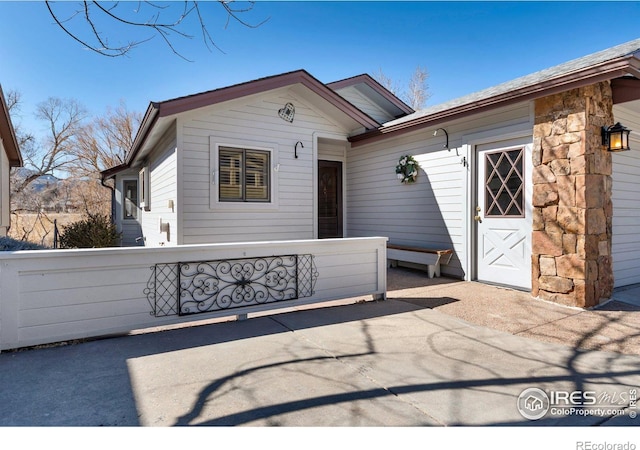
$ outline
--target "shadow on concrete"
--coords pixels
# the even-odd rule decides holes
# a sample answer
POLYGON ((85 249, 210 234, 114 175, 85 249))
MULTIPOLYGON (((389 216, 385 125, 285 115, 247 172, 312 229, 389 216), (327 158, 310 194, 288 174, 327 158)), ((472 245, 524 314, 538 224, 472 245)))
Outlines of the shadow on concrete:
MULTIPOLYGON (((398 343, 394 356, 400 355, 405 364, 413 365, 413 357, 428 356, 431 363, 454 368, 460 379, 441 380, 419 383, 409 381, 418 378, 431 378, 426 367, 387 367, 382 361, 366 375, 377 379, 376 374, 388 371, 394 372, 392 382, 381 379, 370 388, 319 396, 309 395, 301 399, 280 402, 281 396, 274 397, 272 402, 244 410, 207 418, 204 410, 217 402, 225 403, 229 391, 262 378, 261 372, 268 373, 277 367, 283 372, 295 372, 301 377, 315 378, 319 374, 306 372, 304 367, 310 360, 293 358, 266 365, 250 365, 244 369, 214 380, 201 390, 191 410, 177 419, 174 425, 236 426, 271 421, 268 425, 288 425, 275 419, 325 407, 384 398, 391 398, 428 411, 420 425, 562 426, 605 425, 614 417, 580 416, 548 417, 535 421, 530 421, 511 413, 511 420, 492 419, 493 412, 486 410, 492 402, 479 400, 475 409, 469 401, 469 397, 482 398, 482 394, 497 395, 515 407, 517 395, 525 387, 556 387, 570 392, 609 388, 615 390, 636 388, 640 378, 640 366, 626 366, 625 370, 610 370, 622 355, 608 354, 591 366, 587 362, 591 352, 568 348, 559 358, 549 353, 558 349, 553 347, 528 350, 501 343, 499 335, 486 336, 487 340, 471 338, 468 327, 461 324, 442 328, 437 318, 414 317, 414 321, 422 321, 431 331, 416 338, 422 343, 426 342, 428 351, 411 352, 416 342, 398 343), (429 410, 429 402, 420 399, 424 394, 428 399, 444 395, 452 405, 468 405, 472 413, 464 417, 447 417, 448 412, 429 410), (458 358, 444 342, 461 338, 480 358, 458 358), (496 367, 496 363, 505 363, 509 367, 496 367), (486 376, 476 376, 480 372, 486 376)), ((347 354, 334 354, 313 359, 325 363, 338 362, 359 367, 363 361, 383 360, 390 355, 378 344, 384 340, 372 324, 363 323, 358 326, 363 352, 347 354)), ((384 304, 353 305, 341 307, 341 313, 355 320, 363 319, 362 308, 378 308, 390 306, 395 312, 396 302, 391 301, 384 304)), ((298 323, 299 317, 290 317, 285 321, 293 331, 334 324, 318 317, 305 317, 297 327, 291 327, 292 321, 298 323)), ((326 337, 306 336, 324 348, 340 349, 324 341, 326 337)), ((621 411, 630 406, 628 402, 615 405, 621 411)), ((333 336, 327 340, 333 342, 341 340, 333 336)), ((295 316, 308 315, 306 313, 291 313, 295 316)), ((323 418, 315 425, 324 425, 323 418)), ((353 333, 349 333, 349 339, 353 341, 353 333)), ((354 426, 347 421, 343 426, 354 426)), ((371 316, 382 317, 378 312, 371 316)))
MULTIPOLYGON (((622 349, 626 342, 635 348, 640 332, 640 322, 619 311, 579 311, 536 302, 517 293, 476 284, 423 278, 425 291, 392 292, 393 299, 277 314, 271 316, 92 341, 80 344, 0 353, 0 426, 184 426, 188 425, 333 426, 513 425, 518 426, 632 425, 637 423, 612 416, 547 417, 536 421, 525 420, 515 409, 515 401, 524 388, 537 387, 545 390, 623 392, 640 387, 640 357, 597 351, 610 348, 604 342, 622 349), (511 330, 478 326, 457 316, 465 305, 471 305, 470 316, 501 316, 492 324, 510 324, 511 330)), ((620 410, 630 407, 628 396, 614 406, 620 410)))
POLYGON ((460 301, 458 299, 447 297, 426 297, 424 298, 391 298, 388 300, 395 300, 400 301, 424 308, 434 309, 435 308, 460 301))

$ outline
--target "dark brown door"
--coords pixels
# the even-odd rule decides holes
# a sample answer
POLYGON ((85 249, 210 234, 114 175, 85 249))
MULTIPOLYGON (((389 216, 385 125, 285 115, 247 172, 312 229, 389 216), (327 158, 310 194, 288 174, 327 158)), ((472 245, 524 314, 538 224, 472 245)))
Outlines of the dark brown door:
POLYGON ((319 160, 318 165, 318 236, 320 239, 325 238, 343 238, 343 233, 342 176, 342 163, 337 161, 325 161, 319 160))

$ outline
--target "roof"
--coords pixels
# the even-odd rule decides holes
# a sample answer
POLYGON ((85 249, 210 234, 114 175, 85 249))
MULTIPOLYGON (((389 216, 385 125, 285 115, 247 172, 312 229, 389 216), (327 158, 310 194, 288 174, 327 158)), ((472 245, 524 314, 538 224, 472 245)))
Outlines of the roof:
POLYGON ((299 83, 305 86, 323 98, 354 117, 364 126, 368 128, 376 127, 380 125, 372 118, 355 107, 324 84, 304 70, 295 71, 267 77, 234 85, 205 92, 155 103, 151 104, 160 110, 160 115, 164 116, 192 110, 198 108, 278 88, 299 83))
POLYGON ((401 118, 383 124, 380 128, 350 138, 352 143, 360 142, 421 127, 429 126, 483 110, 517 102, 541 97, 602 81, 631 75, 640 79, 640 38, 632 41, 543 70, 437 105, 421 110, 401 118))
POLYGON ((369 97, 374 98, 380 104, 386 108, 390 113, 394 117, 402 116, 413 113, 413 109, 368 74, 359 75, 327 84, 328 87, 336 91, 348 87, 354 87, 369 97))
MULTIPOLYGON (((451 120, 514 103, 537 98, 603 81, 630 77, 634 82, 640 79, 640 38, 632 41, 525 76, 447 102, 414 112, 397 119, 381 124, 338 94, 334 90, 350 86, 365 86, 369 93, 373 92, 405 114, 412 110, 369 76, 364 74, 327 84, 322 83, 303 69, 200 93, 159 102, 151 102, 147 110, 131 150, 124 165, 102 171, 103 179, 129 167, 139 155, 159 121, 181 113, 222 102, 287 86, 299 84, 316 94, 368 130, 360 134, 349 137, 349 141, 355 146, 451 120)), ((624 86, 637 92, 638 83, 631 83, 624 86)))
POLYGON ((223 102, 288 86, 301 85, 316 95, 366 129, 376 129, 382 124, 353 105, 348 101, 304 70, 298 70, 212 90, 159 102, 151 102, 146 112, 131 149, 128 154, 124 165, 114 168, 110 168, 102 172, 103 178, 107 178, 124 169, 131 166, 132 162, 137 158, 160 120, 182 113, 223 102))
POLYGON ((9 112, 1 86, 0 87, 0 138, 1 140, 9 161, 10 167, 21 167, 23 163, 22 157, 10 117, 9 112))

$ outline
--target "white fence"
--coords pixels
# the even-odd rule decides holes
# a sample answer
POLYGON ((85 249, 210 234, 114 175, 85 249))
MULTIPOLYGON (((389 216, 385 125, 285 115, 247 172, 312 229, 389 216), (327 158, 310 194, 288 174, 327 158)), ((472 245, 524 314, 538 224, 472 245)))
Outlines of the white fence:
MULTIPOLYGON (((265 242, 201 245, 160 248, 128 248, 28 251, 0 253, 0 350, 127 332, 133 330, 223 316, 231 316, 365 295, 384 298, 386 294, 386 238, 364 238, 265 242), (253 272, 265 265, 279 265, 260 282, 261 286, 276 282, 289 283, 287 288, 266 297, 257 294, 249 279, 236 279, 235 284, 228 288, 247 297, 248 301, 228 310, 229 303, 237 304, 230 296, 218 299, 215 309, 196 315, 179 315, 212 304, 192 292, 180 291, 178 283, 184 284, 189 270, 204 274, 217 271, 228 273, 232 263, 239 267, 246 265, 253 272), (301 269, 281 269, 277 257, 284 255, 287 262, 293 255, 302 257, 307 265, 301 269), (181 304, 185 296, 191 296, 191 305, 181 304), (174 302, 166 311, 164 301, 174 302), (199 266, 193 262, 208 262, 199 266), (283 275, 278 270, 291 272, 283 275), (249 291, 256 295, 245 295, 249 291)), ((198 279, 193 273, 189 281, 199 293, 223 290, 216 281, 198 279)))

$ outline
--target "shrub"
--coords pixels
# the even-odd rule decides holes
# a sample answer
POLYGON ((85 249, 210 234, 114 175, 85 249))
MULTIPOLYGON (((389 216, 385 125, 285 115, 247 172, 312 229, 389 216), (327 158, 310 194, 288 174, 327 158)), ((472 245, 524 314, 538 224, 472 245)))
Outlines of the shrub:
POLYGON ((112 247, 117 246, 120 236, 116 229, 116 227, 106 215, 90 215, 86 218, 64 227, 59 237, 59 244, 60 248, 93 248, 112 247))
POLYGON ((21 241, 8 237, 0 237, 0 251, 8 251, 31 250, 36 250, 47 249, 44 246, 25 241, 21 241))

